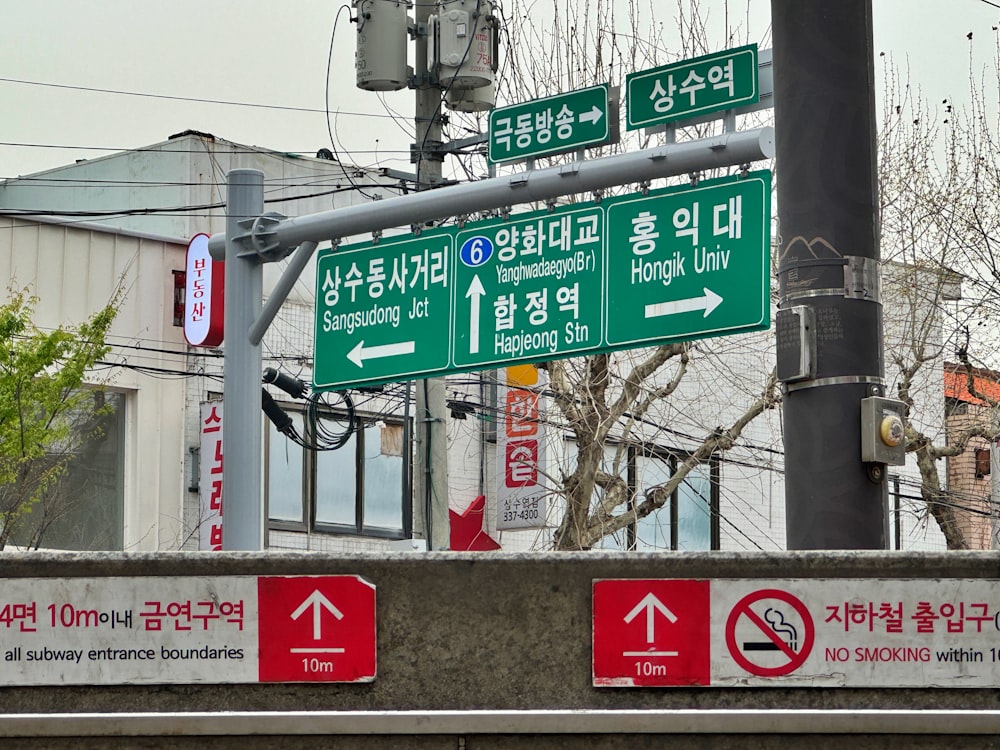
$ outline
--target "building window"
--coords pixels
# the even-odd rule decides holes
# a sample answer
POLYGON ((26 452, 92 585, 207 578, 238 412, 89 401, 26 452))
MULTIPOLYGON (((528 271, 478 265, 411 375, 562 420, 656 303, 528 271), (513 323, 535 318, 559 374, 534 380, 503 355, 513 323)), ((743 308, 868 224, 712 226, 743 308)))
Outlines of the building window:
POLYGON ((173 270, 173 302, 172 325, 176 327, 183 327, 184 323, 186 280, 186 271, 173 270))
MULTIPOLYGON (((267 489, 269 516, 272 527, 391 538, 408 538, 411 532, 411 512, 404 482, 408 467, 403 437, 404 424, 362 420, 362 425, 339 450, 313 451, 302 448, 276 431, 269 421, 266 445, 267 489)), ((289 411, 300 434, 305 434, 305 421, 302 414, 289 411)))
POLYGON ((975 478, 982 479, 990 475, 991 471, 991 452, 989 448, 979 448, 974 451, 975 459, 975 478))
MULTIPOLYGON (((662 550, 699 551, 718 550, 720 545, 719 523, 718 462, 714 460, 701 464, 689 473, 662 507, 620 530, 603 538, 596 546, 600 548, 642 551, 662 550)), ((627 480, 630 507, 634 507, 644 501, 648 491, 669 481, 685 454, 673 451, 626 446, 623 464, 617 470, 627 480)), ((610 472, 619 446, 605 446, 605 461, 602 469, 610 472)), ((596 490, 595 504, 600 501, 601 490, 596 490)), ((621 507, 618 512, 626 512, 621 507)))
MULTIPOLYGON (((9 538, 9 544, 26 547, 81 551, 117 551, 123 549, 124 524, 125 404, 125 394, 95 389, 81 407, 70 419, 75 421, 63 444, 52 448, 47 457, 31 470, 43 471, 61 463, 65 467, 29 511, 18 518, 9 538)), ((8 489, 0 488, 0 503, 6 504, 12 501, 8 489)))

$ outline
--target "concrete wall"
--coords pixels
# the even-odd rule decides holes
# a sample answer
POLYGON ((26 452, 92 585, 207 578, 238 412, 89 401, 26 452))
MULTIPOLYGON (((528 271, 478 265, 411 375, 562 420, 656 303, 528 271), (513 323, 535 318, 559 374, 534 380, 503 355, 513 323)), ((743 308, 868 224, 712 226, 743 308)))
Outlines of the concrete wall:
MULTIPOLYGON (((3 568, 6 578, 35 577, 359 574, 377 586, 378 677, 370 685, 311 684, 18 687, 0 688, 0 737, 9 729, 2 715, 52 712, 336 711, 552 709, 641 710, 875 709, 976 710, 996 708, 996 690, 986 689, 631 688, 594 688, 591 684, 591 585, 599 578, 960 578, 993 579, 1000 575, 1000 557, 992 553, 848 553, 658 554, 581 553, 561 554, 403 554, 346 556, 254 553, 97 555, 4 555, 3 568)), ((635 734, 515 736, 511 736, 384 738, 352 737, 335 747, 576 747, 629 748, 663 746, 663 735, 635 734)), ((711 737, 679 736, 671 747, 805 747, 775 727, 773 734, 750 738, 726 734, 722 723, 711 737)), ((922 735, 893 746, 890 737, 826 737, 823 747, 931 747, 932 737, 922 735)), ((309 737, 287 738, 241 738, 240 747, 321 746, 309 737)), ((953 721, 943 730, 951 747, 987 747, 993 738, 965 736, 953 721)), ((108 747, 110 738, 98 743, 44 741, 36 747, 108 747)), ((161 739, 165 747, 197 747, 190 738, 161 739)), ((4 740, 3 747, 26 747, 39 740, 4 740)))

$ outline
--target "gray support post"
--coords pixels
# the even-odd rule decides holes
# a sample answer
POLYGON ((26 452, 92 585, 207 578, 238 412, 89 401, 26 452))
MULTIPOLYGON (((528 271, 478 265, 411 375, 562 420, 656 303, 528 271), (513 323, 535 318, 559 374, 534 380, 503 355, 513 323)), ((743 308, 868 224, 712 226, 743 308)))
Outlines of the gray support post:
POLYGON ((271 291, 259 317, 255 319, 249 331, 249 339, 252 345, 259 345, 264 335, 297 281, 318 246, 317 241, 304 241, 295 251, 285 270, 271 291))
POLYGON ((249 341, 248 332, 262 309, 263 264, 256 253, 243 250, 238 243, 239 237, 249 231, 240 226, 239 221, 258 217, 263 211, 263 173, 257 170, 242 169, 229 171, 228 178, 226 233, 224 348, 223 497, 223 550, 263 550, 265 519, 261 477, 261 383, 262 361, 260 346, 249 341))
MULTIPOLYGON (((722 134, 699 140, 658 146, 652 148, 452 186, 285 219, 267 227, 267 243, 291 250, 306 241, 320 241, 508 206, 540 201, 567 195, 587 193, 600 189, 716 168, 745 164, 775 156, 773 128, 765 128, 722 134)), ((226 234, 216 233, 209 239, 209 251, 218 260, 225 258, 226 234)))
POLYGON ((883 393, 882 309, 878 291, 879 244, 871 0, 772 0, 779 233, 779 333, 783 314, 815 322, 810 333, 778 338, 778 370, 785 373, 784 424, 787 545, 789 549, 882 549, 886 547, 887 527, 885 471, 878 483, 869 478, 867 466, 861 461, 861 399, 883 393), (799 365, 803 349, 815 352, 813 367, 805 373, 799 365))
MULTIPOLYGON (((413 505, 423 523, 428 550, 446 550, 450 548, 450 523, 448 511, 447 418, 444 378, 429 378, 415 382, 415 460, 413 478, 413 505)), ((428 35, 418 45, 415 59, 417 77, 415 109, 415 147, 417 186, 418 192, 433 187, 441 182, 443 161, 441 120, 442 92, 432 80, 433 72, 428 70, 428 46, 434 43, 428 35)), ((414 7, 416 26, 426 28, 430 16, 437 6, 429 2, 417 2, 414 7)))

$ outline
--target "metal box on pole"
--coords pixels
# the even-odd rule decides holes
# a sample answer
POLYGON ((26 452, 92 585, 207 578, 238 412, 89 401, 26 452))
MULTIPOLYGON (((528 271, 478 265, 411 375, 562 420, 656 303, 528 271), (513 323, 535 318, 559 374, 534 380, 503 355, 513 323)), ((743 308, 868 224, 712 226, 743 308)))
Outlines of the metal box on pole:
POLYGON ((445 0, 439 4, 439 12, 433 20, 437 37, 437 53, 435 57, 438 67, 438 80, 440 85, 472 90, 494 83, 495 65, 495 31, 492 20, 491 5, 487 0, 445 0))
POLYGON ((495 106, 495 83, 490 83, 489 85, 470 89, 450 88, 445 94, 445 103, 449 109, 461 112, 487 112, 495 106))
POLYGON ((357 87, 368 91, 390 91, 401 90, 407 86, 409 75, 407 64, 407 31, 408 27, 407 4, 402 0, 354 0, 353 7, 356 13, 357 31, 357 41, 355 61, 357 87))

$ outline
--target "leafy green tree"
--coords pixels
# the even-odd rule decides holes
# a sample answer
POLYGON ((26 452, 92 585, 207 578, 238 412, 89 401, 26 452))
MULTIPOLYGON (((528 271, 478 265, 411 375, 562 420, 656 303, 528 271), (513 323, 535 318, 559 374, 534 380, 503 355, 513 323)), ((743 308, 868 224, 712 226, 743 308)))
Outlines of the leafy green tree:
MULTIPOLYGON (((87 373, 108 351, 105 339, 117 312, 116 299, 78 326, 62 326, 49 330, 40 329, 33 321, 38 299, 24 290, 10 288, 4 305, 0 305, 0 373, 0 550, 4 548, 18 530, 28 524, 28 517, 42 506, 43 519, 33 519, 30 543, 37 547, 45 530, 59 514, 60 480, 73 460, 85 460, 85 446, 101 432, 101 420, 105 410, 99 391, 82 387, 87 373)), ((64 504, 71 503, 71 498, 63 498, 64 504)))

